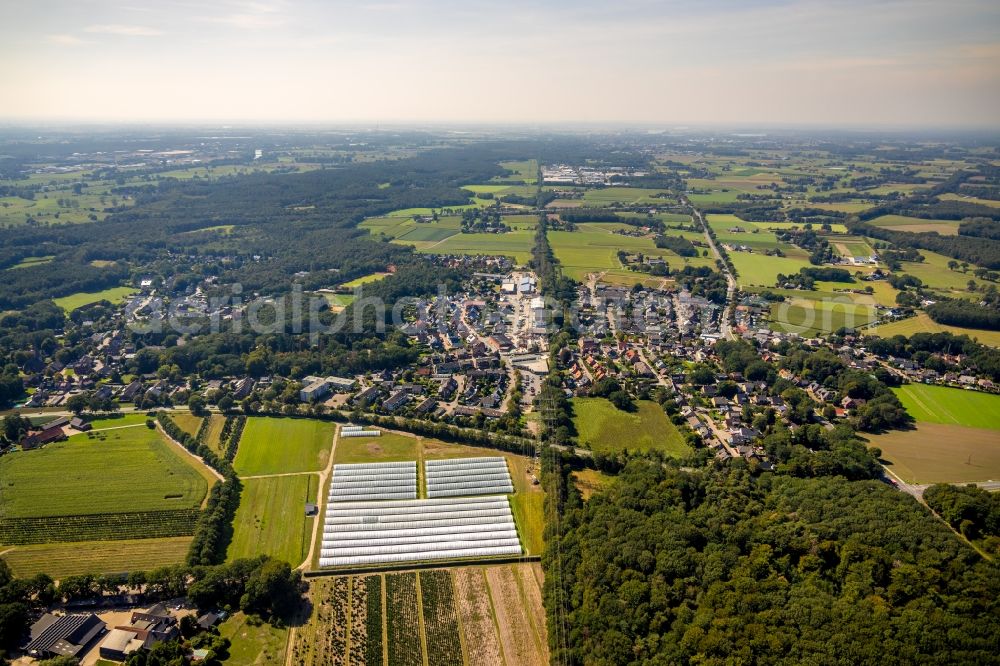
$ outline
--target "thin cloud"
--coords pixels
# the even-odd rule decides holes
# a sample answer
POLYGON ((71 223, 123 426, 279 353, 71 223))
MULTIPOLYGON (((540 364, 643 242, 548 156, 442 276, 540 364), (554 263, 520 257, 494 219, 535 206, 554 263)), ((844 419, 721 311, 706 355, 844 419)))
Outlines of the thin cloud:
POLYGON ((217 17, 206 17, 201 20, 210 23, 214 23, 228 25, 237 28, 255 30, 272 28, 280 26, 286 23, 287 19, 269 14, 236 13, 217 17))
POLYGON ((50 42, 56 44, 70 46, 74 46, 88 44, 89 42, 73 35, 67 34, 51 34, 46 36, 46 39, 50 42))
POLYGON ((227 25, 237 28, 248 30, 258 30, 278 27, 288 22, 285 3, 279 2, 232 2, 228 4, 236 11, 218 16, 208 16, 200 19, 205 22, 227 25))
POLYGON ((127 36, 158 36, 163 34, 162 31, 149 27, 137 25, 115 24, 103 24, 101 25, 92 25, 84 28, 84 31, 90 33, 107 34, 127 36))

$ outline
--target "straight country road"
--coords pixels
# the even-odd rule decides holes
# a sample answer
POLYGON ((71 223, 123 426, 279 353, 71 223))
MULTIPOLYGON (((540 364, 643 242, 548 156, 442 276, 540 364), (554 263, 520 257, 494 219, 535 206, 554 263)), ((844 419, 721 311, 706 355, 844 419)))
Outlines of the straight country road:
POLYGON ((701 212, 683 196, 682 201, 689 206, 692 213, 697 219, 703 230, 708 243, 716 260, 722 263, 722 271, 727 281, 727 301, 720 324, 720 332, 723 338, 730 339, 735 339, 730 323, 734 305, 734 300, 737 287, 737 283, 709 231, 708 225, 701 212))

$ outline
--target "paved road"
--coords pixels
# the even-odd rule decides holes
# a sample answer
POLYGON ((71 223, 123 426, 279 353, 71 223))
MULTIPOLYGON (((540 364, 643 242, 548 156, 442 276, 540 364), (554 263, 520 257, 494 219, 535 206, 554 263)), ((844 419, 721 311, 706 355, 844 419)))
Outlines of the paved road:
POLYGON ((681 199, 688 205, 702 227, 707 241, 715 258, 722 262, 724 274, 727 280, 727 305, 723 312, 720 324, 720 334, 727 339, 734 339, 735 337, 730 324, 730 320, 733 309, 737 283, 724 261, 721 253, 717 247, 714 238, 708 233, 708 225, 699 210, 691 204, 685 197, 681 199))

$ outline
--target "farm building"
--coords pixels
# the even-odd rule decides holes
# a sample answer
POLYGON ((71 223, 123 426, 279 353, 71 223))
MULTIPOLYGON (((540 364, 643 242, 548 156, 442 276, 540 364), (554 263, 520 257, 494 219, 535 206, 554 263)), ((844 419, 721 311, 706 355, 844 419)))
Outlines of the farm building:
POLYGON ((116 628, 111 631, 100 645, 99 652, 101 658, 116 661, 125 661, 129 655, 143 647, 144 642, 135 632, 116 628))
POLYGON ((59 616, 46 613, 32 626, 30 632, 30 641, 24 651, 35 658, 75 657, 98 636, 106 630, 106 624, 94 614, 70 614, 59 616))
POLYGON ((63 440, 67 438, 62 427, 69 424, 69 419, 64 416, 47 424, 40 430, 32 431, 21 440, 20 445, 23 450, 28 450, 36 448, 45 444, 63 440))

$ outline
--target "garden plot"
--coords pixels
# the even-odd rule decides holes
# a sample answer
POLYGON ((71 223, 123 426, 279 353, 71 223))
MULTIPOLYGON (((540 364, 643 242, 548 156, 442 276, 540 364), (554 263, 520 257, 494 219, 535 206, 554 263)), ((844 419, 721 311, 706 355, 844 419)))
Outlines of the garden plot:
POLYGON ((348 464, 336 464, 333 469, 333 476, 328 496, 329 502, 346 502, 370 500, 404 500, 417 498, 417 471, 415 461, 403 462, 348 464))
POLYGON ((482 495, 500 495, 514 493, 513 485, 504 457, 478 457, 438 460, 428 460, 425 465, 427 488, 427 496, 431 498, 482 495))
POLYGON ((320 567, 329 567, 447 559, 520 555, 522 550, 511 509, 506 497, 480 497, 476 498, 349 502, 331 504, 327 506, 320 560, 320 567))

